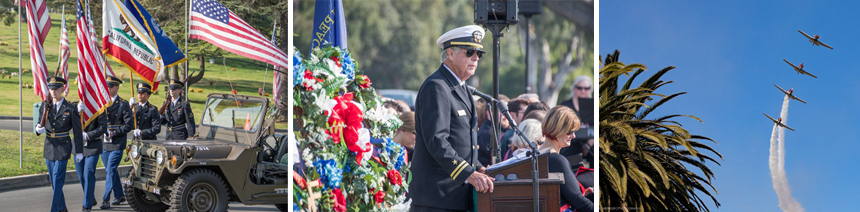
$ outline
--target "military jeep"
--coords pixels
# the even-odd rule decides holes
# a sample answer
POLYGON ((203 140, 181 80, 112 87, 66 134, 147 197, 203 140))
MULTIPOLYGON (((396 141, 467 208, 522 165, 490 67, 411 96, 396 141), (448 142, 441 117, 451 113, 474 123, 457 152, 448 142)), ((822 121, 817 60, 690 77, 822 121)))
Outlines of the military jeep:
POLYGON ((187 140, 138 140, 130 141, 127 148, 127 160, 131 160, 133 167, 128 176, 121 179, 126 197, 130 206, 136 211, 226 211, 229 202, 236 201, 249 205, 266 204, 274 204, 282 211, 289 210, 288 185, 290 171, 285 161, 279 161, 287 151, 287 136, 274 133, 274 125, 272 120, 266 120, 269 102, 268 98, 228 94, 209 94, 197 129, 198 137, 187 140))

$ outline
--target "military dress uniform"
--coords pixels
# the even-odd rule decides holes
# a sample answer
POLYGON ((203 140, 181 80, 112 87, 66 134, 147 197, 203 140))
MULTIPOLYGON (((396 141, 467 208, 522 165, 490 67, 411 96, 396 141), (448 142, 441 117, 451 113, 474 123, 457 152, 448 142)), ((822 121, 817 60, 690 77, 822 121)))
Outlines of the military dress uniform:
MULTIPOLYGON (((55 103, 51 98, 42 103, 40 107, 41 114, 44 114, 47 109, 46 122, 46 126, 37 126, 37 135, 45 134, 46 136, 43 151, 43 155, 46 160, 46 164, 48 169, 53 191, 51 206, 51 211, 67 211, 63 191, 67 162, 73 153, 80 151, 83 147, 82 133, 80 116, 77 111, 77 107, 64 99, 55 103)), ((60 89, 67 83, 64 79, 57 77, 49 77, 47 87, 50 89, 60 89)))
POLYGON ((83 134, 84 141, 82 151, 76 151, 75 154, 82 154, 83 158, 79 161, 75 160, 75 169, 79 180, 84 191, 83 209, 87 210, 91 209, 95 202, 94 192, 96 181, 95 172, 99 157, 103 150, 101 137, 106 131, 108 123, 107 122, 107 118, 104 113, 94 117, 92 121, 84 127, 83 134))
MULTIPOLYGON (((477 118, 471 92, 461 80, 444 64, 424 81, 418 93, 416 104, 416 141, 411 169, 413 179, 410 184, 410 189, 413 194, 412 208, 416 211, 464 211, 469 209, 473 188, 467 181, 468 177, 483 166, 478 160, 477 127, 477 118)), ((446 32, 436 43, 444 49, 453 46, 482 51, 478 48, 483 32, 482 28, 473 25, 446 32)))
MULTIPOLYGON (((160 133, 161 129, 161 118, 158 112, 158 108, 148 102, 135 103, 133 111, 134 116, 136 117, 137 125, 136 127, 141 131, 140 136, 142 140, 157 140, 156 135, 160 133)), ((151 95, 151 86, 146 83, 139 83, 138 86, 138 93, 145 92, 149 92, 151 95)))
MULTIPOLYGON (((190 103, 179 98, 178 99, 167 104, 165 112, 162 116, 162 124, 166 124, 167 131, 166 140, 184 140, 191 136, 195 135, 196 129, 193 113, 190 106, 190 103)), ((168 87, 171 90, 182 89, 184 86, 182 82, 174 79, 168 87)), ((167 101, 172 101, 168 99, 167 101)))
MULTIPOLYGON (((101 142, 103 143, 103 152, 101 153, 102 161, 106 168, 105 188, 101 209, 107 209, 111 207, 109 203, 111 192, 114 196, 115 203, 121 203, 124 199, 124 194, 120 180, 120 176, 117 168, 123 156, 123 151, 125 150, 127 142, 127 135, 132 129, 133 120, 132 116, 132 112, 128 102, 117 95, 112 98, 113 103, 105 111, 107 126, 107 131, 101 142)), ((108 76, 107 83, 110 86, 118 86, 124 82, 114 76, 108 76)))

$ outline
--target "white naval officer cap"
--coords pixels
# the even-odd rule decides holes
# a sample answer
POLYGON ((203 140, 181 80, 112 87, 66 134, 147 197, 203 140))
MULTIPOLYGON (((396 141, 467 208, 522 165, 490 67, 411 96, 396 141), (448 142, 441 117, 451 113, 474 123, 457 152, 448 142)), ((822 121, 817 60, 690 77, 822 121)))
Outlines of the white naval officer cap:
POLYGON ((460 27, 449 31, 440 36, 437 40, 436 43, 440 48, 445 49, 454 46, 472 50, 476 50, 481 52, 485 52, 483 49, 482 40, 484 36, 484 30, 481 26, 475 25, 468 25, 466 26, 460 27))

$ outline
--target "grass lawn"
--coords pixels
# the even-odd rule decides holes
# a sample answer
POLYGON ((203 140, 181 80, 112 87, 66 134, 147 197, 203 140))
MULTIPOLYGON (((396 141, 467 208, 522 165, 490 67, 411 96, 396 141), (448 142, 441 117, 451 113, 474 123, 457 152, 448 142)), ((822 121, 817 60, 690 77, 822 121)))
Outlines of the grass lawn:
MULTIPOLYGON (((188 86, 196 91, 188 95, 194 113, 201 117, 206 98, 209 93, 230 93, 232 89, 237 90, 238 94, 259 96, 257 88, 264 88, 265 92, 271 93, 273 73, 264 67, 253 64, 253 60, 233 54, 228 53, 226 66, 221 64, 221 58, 216 58, 216 65, 205 61, 206 72, 203 79, 196 84, 188 86), (201 88, 203 92, 196 92, 201 88)), ((22 88, 23 100, 19 101, 19 81, 18 76, 0 79, 0 115, 19 116, 19 103, 23 101, 23 116, 32 116, 33 104, 41 100, 34 92, 32 88, 22 88)), ((9 26, 0 24, 0 42, 8 42, 8 45, 0 45, 0 69, 10 72, 18 72, 18 37, 17 22, 9 26)), ((61 14, 51 14, 52 28, 49 32, 44 45, 49 74, 53 75, 58 65, 59 40, 61 29, 61 14)), ((77 63, 76 35, 70 28, 68 33, 71 53, 69 63, 70 90, 66 98, 71 101, 78 101, 77 88, 73 81, 78 76, 77 63)), ((109 58, 107 60, 117 75, 125 75, 119 95, 126 100, 132 97, 132 91, 135 85, 129 83, 130 71, 109 58)), ((22 69, 31 70, 26 23, 22 23, 22 69)), ((159 107, 164 102, 166 92, 163 91, 165 83, 160 83, 157 93, 153 93, 150 102, 159 107)), ((190 72, 199 71, 200 62, 195 59, 189 59, 190 72)), ((32 72, 24 72, 22 81, 26 84, 33 84, 32 72)), ((75 17, 67 16, 67 23, 73 23, 75 17)), ((278 124, 279 129, 286 129, 286 123, 278 124)), ((133 82, 143 82, 138 77, 133 82)), ((14 140, 18 140, 16 135, 14 140)))
MULTIPOLYGON (((47 168, 43 154, 44 136, 37 136, 31 132, 23 132, 23 168, 19 168, 19 135, 18 131, 6 130, 0 130, 0 178, 6 177, 33 174, 47 173, 47 168)), ((69 170, 75 170, 74 159, 69 158, 67 168, 69 170)), ((130 161, 121 161, 121 165, 130 165, 130 161)), ((100 158, 97 167, 104 167, 100 158)))

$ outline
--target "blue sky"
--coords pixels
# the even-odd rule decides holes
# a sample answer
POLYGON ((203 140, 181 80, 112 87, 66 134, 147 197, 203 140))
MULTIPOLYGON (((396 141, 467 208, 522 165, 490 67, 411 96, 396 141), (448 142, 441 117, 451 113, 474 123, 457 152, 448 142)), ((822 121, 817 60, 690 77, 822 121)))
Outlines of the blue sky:
POLYGON ((600 32, 598 53, 603 56, 617 49, 621 51, 620 60, 626 63, 641 63, 649 67, 648 74, 674 64, 675 68, 661 79, 676 82, 660 89, 659 93, 689 92, 662 106, 654 115, 687 114, 700 117, 704 123, 689 119, 679 119, 691 133, 712 137, 720 144, 711 145, 725 157, 722 166, 710 165, 717 176, 713 183, 719 193, 716 197, 722 205, 719 209, 710 204, 712 211, 780 211, 768 166, 769 139, 773 125, 761 112, 778 117, 784 96, 773 84, 785 89, 794 88, 794 94, 809 104, 791 101, 787 125, 798 131, 786 131, 786 150, 785 167, 793 197, 808 211, 829 211, 856 210, 857 191, 860 187, 860 157, 858 153, 860 129, 860 83, 857 76, 860 66, 855 65, 860 58, 860 5, 858 1, 795 1, 766 2, 732 1, 602 1, 600 5, 600 32), (812 36, 819 34, 821 40, 836 49, 812 45, 796 30, 801 30, 812 36), (786 59, 797 65, 804 63, 805 69, 819 78, 796 74, 782 59, 786 59))

